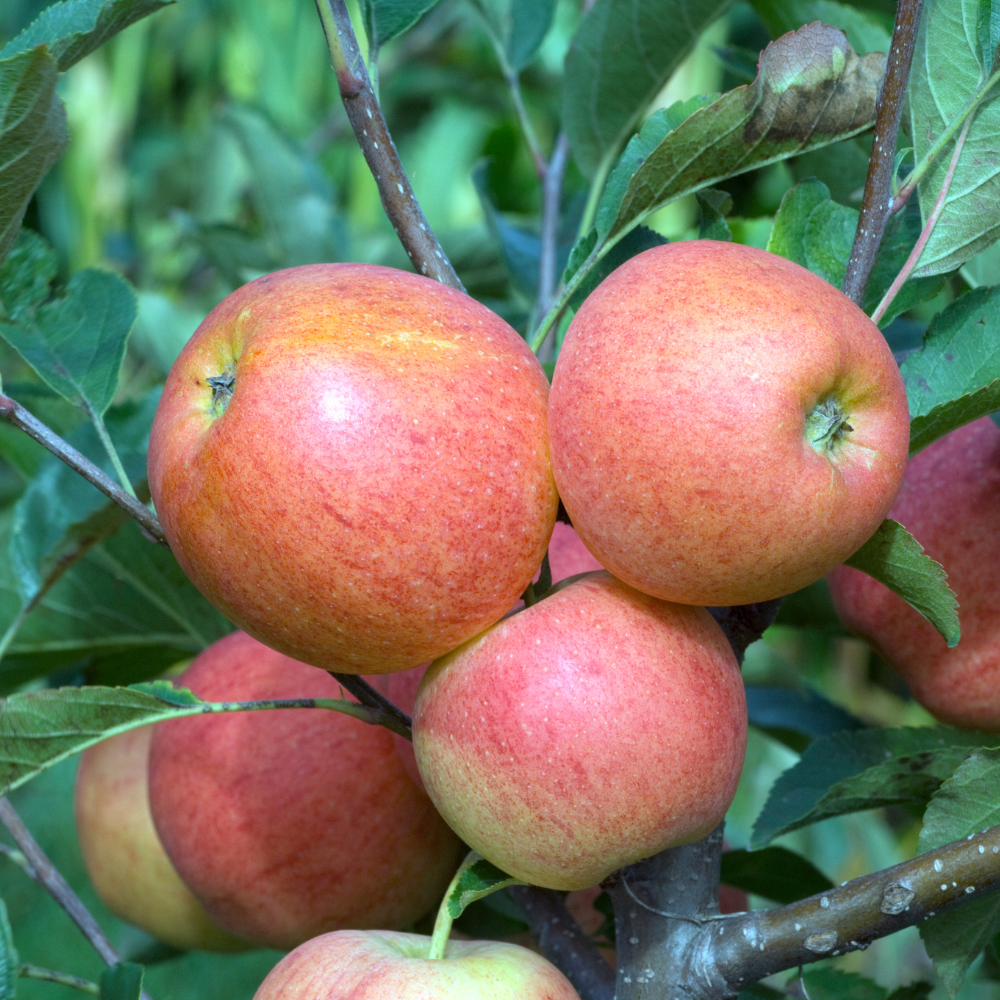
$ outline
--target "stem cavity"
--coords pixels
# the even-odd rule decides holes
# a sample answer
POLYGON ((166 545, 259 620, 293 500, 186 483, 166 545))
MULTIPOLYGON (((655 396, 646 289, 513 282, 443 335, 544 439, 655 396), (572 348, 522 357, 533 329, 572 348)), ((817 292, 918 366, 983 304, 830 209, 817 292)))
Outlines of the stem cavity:
POLYGON ((828 452, 853 429, 842 409, 834 398, 828 397, 818 403, 806 416, 805 435, 813 448, 820 452, 828 452))

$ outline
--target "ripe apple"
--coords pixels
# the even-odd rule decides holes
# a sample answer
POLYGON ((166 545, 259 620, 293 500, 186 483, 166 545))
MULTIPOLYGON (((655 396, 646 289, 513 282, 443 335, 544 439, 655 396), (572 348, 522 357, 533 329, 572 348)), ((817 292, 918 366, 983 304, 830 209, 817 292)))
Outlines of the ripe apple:
POLYGON ((987 416, 952 432, 914 456, 907 467, 901 492, 890 516, 902 523, 948 572, 948 581, 958 598, 962 638, 951 650, 936 630, 900 597, 864 573, 845 566, 832 571, 828 580, 835 607, 846 626, 868 640, 908 683, 916 700, 942 721, 968 728, 1000 732, 1000 439, 1000 430, 987 416))
POLYGON ((733 797, 744 759, 747 719, 744 690, 735 657, 721 629, 704 608, 669 604, 642 594, 603 572, 587 576, 507 619, 431 665, 418 690, 413 719, 415 756, 429 794, 449 824, 470 846, 506 872, 532 884, 557 890, 590 887, 623 865, 704 836, 720 822, 733 797))
POLYGON ((284 957, 266 977, 255 995, 255 1000, 414 1000, 580 1000, 569 981, 547 960, 523 947, 496 941, 448 941, 443 959, 427 958, 431 938, 413 934, 371 931, 340 931, 311 939, 284 957))
POLYGON ((524 590, 544 557, 558 502, 548 456, 546 417, 548 384, 540 365, 517 333, 488 309, 462 293, 426 278, 379 266, 343 263, 302 266, 266 275, 235 291, 209 314, 180 355, 167 380, 151 433, 148 466, 151 492, 167 538, 182 568, 213 604, 248 633, 291 656, 336 672, 377 673, 406 669, 440 655, 499 619, 524 590))
MULTIPOLYGON (((149 798, 156 829, 177 871, 220 926, 257 944, 288 949, 317 934, 338 928, 407 927, 437 902, 455 870, 463 848, 410 776, 389 731, 336 712, 317 709, 292 709, 202 716, 166 721, 157 725, 150 754, 149 798)), ((223 701, 297 697, 341 697, 341 688, 330 674, 284 656, 241 633, 233 633, 198 656, 178 681, 208 700, 223 701)))
POLYGON ((147 767, 153 726, 144 726, 100 742, 82 753, 75 786, 75 813, 78 838, 86 869, 98 895, 113 913, 168 944, 184 950, 239 951, 253 946, 225 932, 213 921, 177 873, 166 854, 154 828, 147 797, 147 767))
POLYGON ((613 272, 585 301, 571 323, 555 367, 549 413, 553 468, 561 497, 580 538, 604 567, 637 589, 663 599, 691 604, 740 605, 779 597, 815 581, 858 549, 882 522, 899 489, 908 447, 908 409, 902 381, 890 350, 876 326, 836 288, 788 260, 749 246, 705 240, 659 246, 635 256, 613 272))

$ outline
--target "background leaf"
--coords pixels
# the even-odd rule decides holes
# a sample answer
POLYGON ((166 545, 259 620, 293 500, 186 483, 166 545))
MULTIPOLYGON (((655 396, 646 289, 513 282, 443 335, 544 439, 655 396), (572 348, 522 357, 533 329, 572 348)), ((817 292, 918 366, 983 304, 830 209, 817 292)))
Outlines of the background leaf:
POLYGON ((952 997, 956 995, 971 964, 1000 930, 1000 897, 994 892, 965 902, 959 907, 927 919, 920 924, 920 934, 928 956, 933 961, 935 970, 952 997))
POLYGON ((66 147, 68 140, 65 107, 54 91, 58 70, 55 60, 42 49, 36 49, 0 61, 0 261, 13 244, 31 196, 66 147))
POLYGON ((377 50, 384 43, 401 34, 413 25, 427 11, 436 5, 440 0, 360 0, 363 21, 370 47, 377 50))
POLYGON ((979 749, 974 751, 942 785, 935 793, 924 813, 923 824, 917 844, 917 853, 924 853, 1000 823, 1000 750, 979 749))
MULTIPOLYGON (((993 7, 973 0, 932 0, 924 6, 908 89, 911 135, 918 164, 946 128, 956 121, 971 95, 982 90, 995 69, 996 45, 988 38, 982 39, 968 26, 977 24, 979 12, 993 7)), ((1000 167, 996 159, 996 137, 1000 124, 1000 89, 993 85, 988 98, 978 107, 948 194, 944 210, 920 258, 916 275, 931 275, 952 271, 1000 237, 1000 167)), ((926 221, 940 193, 951 156, 953 142, 938 158, 917 187, 921 211, 926 221)))
POLYGON ((592 175, 606 157, 615 155, 657 93, 694 44, 702 30, 725 11, 729 1, 705 0, 597 0, 581 22, 567 54, 563 96, 563 121, 576 161, 585 174, 592 175))
POLYGON ((506 70, 518 73, 530 63, 548 31, 555 11, 555 0, 474 0, 474 4, 481 14, 506 70))
POLYGON ((0 60, 44 44, 57 63, 60 71, 64 71, 131 24, 176 2, 176 0, 63 0, 48 7, 22 32, 0 50, 0 60))
POLYGON ((891 41, 891 20, 878 12, 828 0, 753 0, 754 9, 772 36, 776 37, 816 21, 842 29, 855 52, 863 55, 872 52, 888 52, 891 41))
POLYGON ((722 854, 722 882, 747 892, 762 896, 781 904, 787 904, 832 888, 834 884, 809 861, 787 848, 772 846, 756 851, 727 851, 722 854))
POLYGON ((467 868, 461 875, 457 884, 448 899, 448 909, 453 919, 458 917, 468 905, 510 885, 519 885, 524 883, 504 872, 488 861, 480 858, 467 868))
POLYGON ((19 233, 13 247, 8 255, 0 264, 0 315, 15 321, 26 315, 31 316, 36 308, 48 298, 50 285, 56 276, 58 265, 56 254, 50 245, 36 233, 23 228, 19 233))
POLYGON ((12 1000, 16 994, 16 988, 18 976, 19 961, 18 954, 15 947, 7 909, 4 899, 0 899, 0 1000, 12 1000))
POLYGON ((139 1000, 142 988, 144 970, 141 965, 131 962, 119 962, 115 966, 104 971, 101 976, 100 983, 100 1000, 139 1000))
POLYGON ((943 567, 924 553, 923 547, 901 524, 887 518, 872 537, 844 563, 858 569, 882 583, 900 596, 932 624, 944 638, 950 648, 956 646, 960 638, 957 597, 947 583, 947 575, 943 567))
POLYGON ((866 724, 809 687, 797 688, 746 684, 746 694, 749 723, 800 752, 814 739, 847 729, 864 729, 866 724))
POLYGON ((814 741, 803 753, 799 761, 779 775, 756 822, 751 843, 753 847, 764 846, 779 835, 830 817, 891 804, 925 804, 943 781, 952 775, 971 750, 1000 738, 938 727, 922 729, 866 729, 840 732, 814 741))
POLYGON ((911 455, 957 427, 1000 408, 1000 288, 977 288, 961 296, 935 316, 926 333, 922 347, 908 355, 900 367, 906 389, 911 419, 911 455))

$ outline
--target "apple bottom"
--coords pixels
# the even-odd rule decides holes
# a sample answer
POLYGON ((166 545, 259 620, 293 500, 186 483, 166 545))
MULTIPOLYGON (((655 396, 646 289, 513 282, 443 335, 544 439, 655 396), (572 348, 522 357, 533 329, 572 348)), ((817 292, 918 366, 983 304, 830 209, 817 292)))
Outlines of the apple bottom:
POLYGON ((286 955, 265 978, 253 1000, 433 1000, 580 1000, 569 981, 547 960, 520 946, 494 941, 448 941, 444 959, 428 959, 430 937, 391 931, 336 931, 313 938, 286 955))

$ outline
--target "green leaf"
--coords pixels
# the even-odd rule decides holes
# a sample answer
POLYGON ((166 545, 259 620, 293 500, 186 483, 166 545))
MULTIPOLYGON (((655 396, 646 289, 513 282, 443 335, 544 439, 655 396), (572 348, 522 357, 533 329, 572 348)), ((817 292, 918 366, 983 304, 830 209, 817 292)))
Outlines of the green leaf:
POLYGON ((100 983, 100 1000, 138 1000, 141 994, 144 971, 143 966, 132 962, 118 962, 115 966, 104 971, 101 976, 100 983))
POLYGON ((810 23, 817 21, 840 28, 845 34, 853 49, 860 54, 875 52, 888 52, 891 41, 891 20, 887 23, 881 20, 875 12, 828 0, 753 0, 754 9, 773 38, 810 23))
POLYGON ((22 229, 19 233, 13 247, 8 255, 0 264, 0 316, 15 321, 24 316, 31 316, 35 309, 48 298, 50 285, 56 276, 58 264, 55 252, 42 237, 30 230, 22 229))
POLYGON ((0 899, 0 1000, 12 1000, 15 996, 19 965, 19 957, 15 947, 7 909, 4 899, 0 899))
POLYGON ((149 693, 125 688, 95 687, 47 689, 0 699, 0 794, 5 794, 62 760, 107 737, 139 725, 166 718, 200 714, 201 708, 194 704, 182 706, 171 705, 149 693))
POLYGON ((943 781, 950 777, 972 749, 1000 741, 1000 737, 960 731, 945 727, 897 729, 868 729, 839 732, 812 742, 798 761, 779 776, 755 825, 751 846, 762 847, 779 835, 830 817, 893 804, 925 805, 943 781))
POLYGON ((44 44, 62 72, 99 47, 120 31, 144 17, 172 4, 176 0, 65 0, 48 7, 23 31, 0 50, 0 60, 44 44))
POLYGON ((506 68, 516 73, 523 69, 530 63, 548 31, 555 11, 555 0, 472 0, 485 22, 495 47, 501 56, 506 68))
POLYGON ((1000 288, 978 288, 964 294, 935 316, 925 335, 923 346, 908 356, 900 366, 906 388, 911 420, 910 455, 914 454, 951 430, 1000 408, 1000 288))
POLYGON ((699 212, 699 238, 728 242, 732 241, 733 235, 724 217, 731 212, 733 205, 732 198, 726 192, 713 189, 705 189, 698 192, 696 196, 699 212))
POLYGON ((448 910, 453 919, 458 917, 469 904, 508 886, 526 884, 509 875, 484 859, 479 859, 463 872, 448 900, 448 910))
POLYGON ((737 850, 723 852, 722 857, 721 882, 747 892, 762 896, 781 904, 786 904, 833 888, 833 883, 809 861, 794 852, 782 847, 768 847, 758 851, 737 850))
MULTIPOLYGON (((943 132, 958 120, 969 99, 978 94, 989 94, 975 113, 941 216, 923 251, 915 274, 932 275, 952 271, 1000 237, 1000 175, 996 163, 996 136, 1000 128, 1000 101, 994 80, 996 48, 989 28, 984 34, 969 29, 991 5, 975 0, 937 0, 924 6, 907 92, 910 111, 910 132, 918 164, 943 132)), ((930 215, 939 196, 954 146, 953 141, 939 156, 918 185, 919 205, 925 221, 930 215)))
POLYGON ((889 994, 888 1000, 928 1000, 934 985, 926 981, 917 981, 906 985, 898 987, 889 994))
POLYGON ((597 0, 583 19, 573 39, 566 58, 563 100, 563 122, 576 162, 587 176, 595 174, 604 160, 615 155, 664 84, 690 50, 703 30, 726 10, 729 0, 597 0))
POLYGON ((1000 931, 1000 894, 993 892, 963 902, 959 907, 923 921, 919 926, 922 941, 939 977, 952 997, 956 995, 972 962, 1000 931))
POLYGON ((924 813, 923 824, 917 843, 917 853, 925 853, 1000 823, 1000 799, 997 794, 1000 787, 1000 750, 979 749, 974 751, 941 786, 934 795, 924 813))
POLYGON ((45 50, 40 48, 0 61, 0 261, 4 258, 14 242, 29 202, 35 190, 69 143, 65 107, 54 91, 59 69, 56 62, 45 50))
POLYGON ((129 689, 149 694, 161 701, 173 705, 182 706, 195 705, 201 703, 201 699, 188 688, 176 686, 168 680, 159 679, 151 681, 129 685, 129 689))
POLYGON ((858 974, 830 967, 821 967, 810 970, 802 975, 809 1000, 886 1000, 888 991, 873 981, 858 974))
POLYGON ((900 524, 887 518, 875 533, 845 564, 862 571, 882 583, 905 600, 934 626, 947 642, 949 648, 956 646, 960 638, 957 597, 947 583, 947 574, 942 566, 925 553, 918 541, 900 524))
POLYGON ((76 272, 68 284, 65 297, 39 306, 30 322, 0 323, 0 333, 21 355, 50 387, 92 415, 102 416, 114 398, 128 337, 136 318, 137 304, 135 293, 121 276, 94 268, 76 272))
POLYGON ((813 23, 770 44, 761 55, 758 75, 752 85, 740 87, 692 113, 679 125, 673 126, 662 111, 653 115, 629 144, 610 178, 597 211, 597 228, 602 239, 613 238, 670 200, 749 170, 858 134, 872 125, 886 57, 874 53, 859 59, 838 29, 813 23))
POLYGON ((370 47, 375 50, 391 39, 401 34, 417 22, 424 13, 436 5, 440 0, 360 0, 363 23, 370 47))
POLYGON ((748 722, 801 752, 813 739, 846 729, 865 728, 865 723, 825 698, 817 692, 807 687, 801 689, 776 686, 761 686, 746 684, 748 722))

